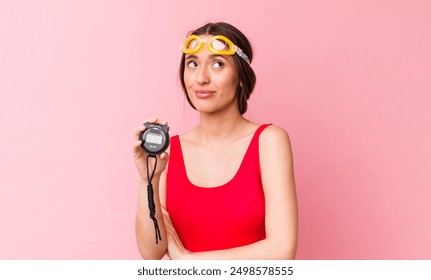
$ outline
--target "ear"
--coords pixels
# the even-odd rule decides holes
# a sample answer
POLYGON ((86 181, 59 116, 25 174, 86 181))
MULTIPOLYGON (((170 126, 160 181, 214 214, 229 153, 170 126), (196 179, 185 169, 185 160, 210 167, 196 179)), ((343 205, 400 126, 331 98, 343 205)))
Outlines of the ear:
POLYGON ((240 83, 237 88, 237 93, 241 92, 243 88, 243 87, 242 83, 240 83))

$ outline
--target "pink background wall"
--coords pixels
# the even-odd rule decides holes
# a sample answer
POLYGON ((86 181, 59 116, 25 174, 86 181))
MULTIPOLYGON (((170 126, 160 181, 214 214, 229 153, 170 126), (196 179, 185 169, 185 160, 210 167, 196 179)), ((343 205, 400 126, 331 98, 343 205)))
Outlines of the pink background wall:
POLYGON ((209 21, 227 21, 239 27, 252 41, 255 51, 254 67, 259 82, 250 102, 248 117, 257 122, 271 122, 287 129, 292 138, 300 213, 300 235, 297 258, 302 259, 431 259, 431 202, 431 113, 431 2, 426 0, 384 1, 316 1, 167 1, 135 0, 113 1, 92 0, 62 1, 55 0, 23 1, 1 0, 0 5, 0 171, 0 259, 140 259, 135 243, 134 222, 136 199, 135 169, 131 157, 132 134, 136 126, 149 116, 157 116, 170 122, 172 134, 180 133, 196 124, 197 116, 188 106, 179 87, 177 72, 180 57, 179 46, 188 31, 209 21))

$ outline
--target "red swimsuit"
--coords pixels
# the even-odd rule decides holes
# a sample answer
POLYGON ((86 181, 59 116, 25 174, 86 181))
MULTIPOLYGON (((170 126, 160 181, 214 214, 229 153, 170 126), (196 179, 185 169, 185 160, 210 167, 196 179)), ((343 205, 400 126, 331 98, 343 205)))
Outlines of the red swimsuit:
POLYGON ((218 187, 210 188, 199 187, 191 183, 187 176, 179 136, 171 137, 170 156, 167 179, 167 208, 174 226, 184 246, 189 250, 195 252, 226 249, 250 244, 265 238, 265 204, 262 186, 259 159, 259 135, 269 124, 259 126, 255 132, 236 175, 227 183, 218 187))

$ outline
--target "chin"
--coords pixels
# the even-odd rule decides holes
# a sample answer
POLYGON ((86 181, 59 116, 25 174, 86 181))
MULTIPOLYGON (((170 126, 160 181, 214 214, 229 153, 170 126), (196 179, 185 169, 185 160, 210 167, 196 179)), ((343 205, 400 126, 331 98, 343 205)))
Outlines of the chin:
POLYGON ((202 102, 196 101, 198 102, 193 102, 193 104, 196 109, 199 113, 209 114, 213 114, 217 113, 224 112, 232 111, 238 108, 238 106, 236 102, 230 103, 231 102, 227 103, 220 104, 220 103, 216 104, 215 102, 202 102))

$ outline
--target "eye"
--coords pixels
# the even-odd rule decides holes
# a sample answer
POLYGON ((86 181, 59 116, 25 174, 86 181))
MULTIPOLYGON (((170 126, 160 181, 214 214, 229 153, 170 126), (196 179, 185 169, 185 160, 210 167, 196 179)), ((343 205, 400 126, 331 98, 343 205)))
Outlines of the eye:
POLYGON ((219 61, 217 60, 213 62, 212 65, 214 68, 223 68, 224 64, 222 61, 219 61))
POLYGON ((188 60, 190 61, 186 61, 186 66, 189 68, 196 68, 198 66, 197 62, 193 60, 188 60))

